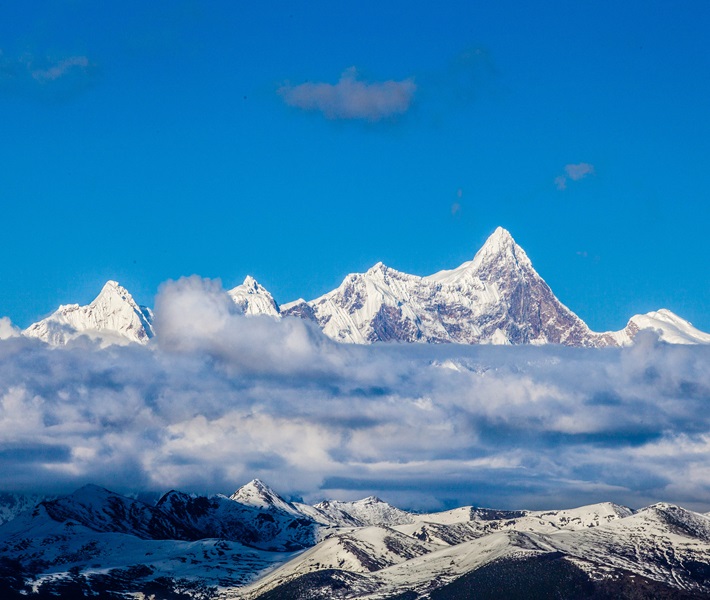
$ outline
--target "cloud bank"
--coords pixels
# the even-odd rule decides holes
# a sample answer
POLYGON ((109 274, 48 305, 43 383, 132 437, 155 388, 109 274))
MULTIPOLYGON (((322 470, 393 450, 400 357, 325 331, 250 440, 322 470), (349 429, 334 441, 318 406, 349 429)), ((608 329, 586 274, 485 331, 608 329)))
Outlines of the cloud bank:
POLYGON ((321 112, 327 119, 354 119, 377 121, 403 114, 410 108, 416 88, 413 78, 397 81, 390 80, 370 83, 358 80, 356 70, 351 68, 344 71, 337 84, 308 82, 296 86, 284 85, 277 91, 288 105, 308 111, 321 112))
POLYGON ((327 497, 351 499, 375 493, 394 503, 415 508, 437 508, 465 504, 536 508, 569 506, 607 500, 638 506, 662 499, 709 511, 710 469, 706 461, 710 447, 710 347, 665 346, 653 335, 640 335, 634 347, 622 349, 579 349, 559 347, 526 347, 383 345, 364 347, 338 345, 301 320, 238 315, 218 283, 194 277, 164 285, 156 304, 158 338, 151 347, 111 347, 101 350, 84 340, 56 350, 34 340, 14 337, 0 342, 0 485, 5 490, 68 491, 90 481, 120 491, 182 489, 190 491, 227 493, 256 476, 283 492, 314 501, 327 497))

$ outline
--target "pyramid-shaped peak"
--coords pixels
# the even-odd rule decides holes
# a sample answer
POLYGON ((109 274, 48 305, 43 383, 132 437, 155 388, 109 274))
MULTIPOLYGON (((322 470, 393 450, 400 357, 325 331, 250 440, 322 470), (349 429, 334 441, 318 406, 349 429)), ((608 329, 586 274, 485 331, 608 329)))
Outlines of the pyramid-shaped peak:
POLYGON ((488 239, 498 239, 514 241, 513 240, 512 236, 509 231, 501 226, 498 226, 491 235, 488 239))
POLYGON ((516 245, 515 241, 509 231, 504 228, 499 226, 495 230, 487 239, 481 249, 482 250, 488 249, 491 250, 501 250, 516 245))
POLYGON ((366 274, 370 274, 370 275, 387 271, 389 269, 388 268, 383 262, 379 261, 369 269, 367 270, 366 274))
POLYGON ((239 489, 253 488, 262 492, 266 492, 275 493, 271 488, 258 478, 255 478, 248 483, 243 486, 239 489))
POLYGON ((513 262, 521 266, 532 266, 525 252, 515 241, 509 231, 501 227, 497 227, 495 231, 491 234, 478 252, 477 252, 472 265, 479 266, 492 260, 498 260, 502 259, 508 262, 513 262))
POLYGON ((278 506, 288 503, 267 485, 257 478, 253 480, 239 488, 230 498, 241 503, 253 506, 264 507, 278 506))
POLYGON ((357 503, 362 504, 387 504, 387 503, 378 497, 374 495, 372 495, 358 501, 357 502, 357 503))
POLYGON ((123 294, 127 292, 117 281, 113 280, 108 280, 103 286, 99 295, 114 294, 123 294))
POLYGON ((242 284, 244 286, 248 288, 255 290, 262 286, 250 275, 247 275, 244 280, 242 284))
POLYGON ((93 301, 96 302, 100 299, 112 297, 119 297, 123 300, 127 301, 130 303, 134 303, 133 298, 126 288, 122 286, 115 280, 110 280, 105 283, 96 299, 93 301))

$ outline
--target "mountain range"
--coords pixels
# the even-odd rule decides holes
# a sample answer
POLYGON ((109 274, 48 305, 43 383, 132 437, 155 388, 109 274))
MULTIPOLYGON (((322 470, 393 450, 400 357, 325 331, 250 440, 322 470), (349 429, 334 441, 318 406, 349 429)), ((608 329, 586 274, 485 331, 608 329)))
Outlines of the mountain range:
POLYGON ((628 598, 706 598, 710 596, 710 517, 662 502, 636 511, 608 502, 564 510, 496 510, 467 506, 436 513, 416 513, 396 508, 373 496, 356 502, 326 501, 313 505, 286 500, 262 482, 254 479, 231 495, 199 496, 172 490, 150 504, 90 484, 65 497, 44 500, 0 526, 0 594, 2 598, 95 597, 217 598, 251 600, 326 598, 416 599, 485 598, 628 598))
MULTIPOLYGON (((227 292, 238 308, 246 317, 265 316, 277 319, 295 317, 313 322, 331 339, 341 342, 360 344, 388 341, 430 343, 490 344, 558 344, 583 347, 623 346, 631 344, 639 331, 649 329, 659 332, 661 340, 669 343, 710 344, 710 335, 695 328, 687 321, 665 309, 631 317, 624 330, 609 332, 594 332, 576 315, 558 300, 550 288, 535 270, 525 252, 505 229, 498 227, 471 260, 454 269, 423 277, 404 273, 378 263, 365 272, 347 275, 338 288, 311 301, 301 299, 279 305, 268 291, 250 276, 240 285, 227 292)), ((21 333, 60 346, 80 336, 98 339, 102 345, 117 343, 147 343, 154 336, 152 310, 136 303, 130 293, 115 281, 108 281, 93 302, 86 306, 62 305, 48 317, 30 326, 21 333)))

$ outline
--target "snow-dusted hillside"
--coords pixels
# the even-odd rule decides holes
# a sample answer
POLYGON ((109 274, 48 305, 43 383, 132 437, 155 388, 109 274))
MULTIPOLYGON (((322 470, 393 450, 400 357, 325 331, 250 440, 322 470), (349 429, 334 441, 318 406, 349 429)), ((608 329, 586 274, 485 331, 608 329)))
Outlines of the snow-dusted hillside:
POLYGON ((114 343, 138 343, 145 344, 154 334, 152 326, 152 312, 147 307, 139 306, 127 290, 114 281, 108 281, 99 294, 89 305, 81 306, 76 304, 62 305, 48 317, 31 325, 22 333, 26 336, 38 338, 53 345, 63 345, 76 338, 83 335, 100 340, 103 345, 114 343))
POLYGON ((264 483, 254 479, 232 495, 203 497, 171 490, 153 506, 94 486, 86 486, 66 497, 42 502, 0 527, 0 598, 33 591, 76 597, 142 593, 168 597, 185 592, 189 597, 257 600, 323 598, 459 598, 462 589, 490 590, 506 598, 509 587, 522 597, 615 598, 702 598, 710 596, 710 517, 668 504, 656 504, 636 512, 608 502, 566 510, 513 511, 463 507, 443 512, 422 514, 400 510, 374 497, 354 502, 327 501, 315 506, 289 502, 264 483))

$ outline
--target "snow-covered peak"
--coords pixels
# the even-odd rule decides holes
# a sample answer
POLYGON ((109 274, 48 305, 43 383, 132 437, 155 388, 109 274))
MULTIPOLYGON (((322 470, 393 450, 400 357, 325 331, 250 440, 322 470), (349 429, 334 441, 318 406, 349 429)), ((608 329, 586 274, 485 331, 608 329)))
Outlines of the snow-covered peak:
POLYGON ((120 296, 125 300, 127 295, 129 295, 126 289, 121 286, 117 281, 113 280, 108 280, 104 285, 97 299, 114 295, 120 296))
POLYGON ((282 511, 293 514, 301 514, 290 502, 285 500, 271 488, 258 479, 254 479, 237 490, 230 498, 232 500, 248 506, 251 506, 263 509, 273 509, 282 511))
POLYGON ((532 269, 532 264, 524 251, 514 240, 510 233, 502 227, 498 227, 488 238, 484 244, 476 254, 473 259, 462 264, 457 268, 450 270, 444 270, 433 274, 424 278, 430 281, 450 285, 456 285, 469 280, 478 279, 483 281, 494 280, 500 276, 506 267, 517 270, 524 269, 532 269))
POLYGON ((258 283, 255 278, 254 279, 251 275, 247 275, 244 280, 242 284, 244 286, 255 290, 259 288, 260 287, 258 283))
POLYGON ((266 315, 278 317, 280 312, 279 308, 272 295, 260 284, 252 276, 247 276, 242 284, 228 291, 229 295, 235 303, 242 310, 243 314, 250 316, 257 315, 266 315))
POLYGON ((661 341, 673 344, 710 344, 710 334, 701 331, 694 327, 691 323, 675 314, 666 308, 644 314, 634 315, 623 330, 604 334, 609 336, 619 345, 631 345, 639 331, 650 330, 657 332, 661 341))
POLYGON ((525 252, 515 241, 509 232, 502 227, 498 227, 489 237, 481 248, 474 257, 474 263, 482 263, 493 260, 498 260, 503 259, 508 261, 512 261, 521 266, 528 267, 532 266, 530 261, 525 252))
POLYGON ((399 509, 380 499, 375 496, 371 496, 364 499, 352 502, 328 501, 317 504, 316 508, 326 514, 334 514, 346 513, 363 525, 371 525, 392 526, 412 523, 414 519, 412 513, 399 509))
POLYGON ((370 276, 375 276, 384 274, 389 269, 383 262, 379 261, 369 269, 367 271, 365 275, 370 276))
POLYGON ((36 337, 54 345, 63 345, 81 335, 100 340, 102 345, 118 344, 130 342, 146 343, 154 334, 152 326, 152 314, 150 310, 137 304, 129 292, 116 281, 110 280, 105 283, 100 293, 89 305, 83 306, 76 304, 61 305, 52 315, 28 327, 22 334, 31 337, 36 337))

